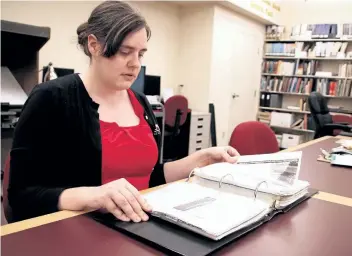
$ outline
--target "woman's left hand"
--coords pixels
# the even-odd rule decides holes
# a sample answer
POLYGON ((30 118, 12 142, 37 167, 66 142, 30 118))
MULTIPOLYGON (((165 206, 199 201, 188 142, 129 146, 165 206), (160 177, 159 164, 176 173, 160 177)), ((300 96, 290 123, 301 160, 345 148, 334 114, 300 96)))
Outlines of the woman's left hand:
POLYGON ((230 146, 225 146, 223 147, 213 147, 205 149, 202 150, 201 153, 204 154, 204 159, 205 160, 201 161, 201 166, 198 167, 200 167, 216 163, 222 162, 235 163, 237 162, 240 155, 237 150, 230 146))

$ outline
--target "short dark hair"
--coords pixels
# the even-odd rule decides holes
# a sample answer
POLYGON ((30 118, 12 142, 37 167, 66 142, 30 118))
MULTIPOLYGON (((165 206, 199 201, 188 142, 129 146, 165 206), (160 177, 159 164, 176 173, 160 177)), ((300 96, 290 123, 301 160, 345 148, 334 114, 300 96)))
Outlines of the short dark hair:
POLYGON ((85 54, 90 57, 92 57, 88 49, 88 36, 91 34, 95 35, 105 51, 101 54, 106 57, 110 57, 116 54, 125 38, 129 33, 137 31, 143 28, 146 28, 148 41, 151 35, 151 31, 144 17, 140 14, 127 3, 118 1, 104 1, 93 10, 87 22, 80 25, 77 29, 78 43, 83 49, 85 54))

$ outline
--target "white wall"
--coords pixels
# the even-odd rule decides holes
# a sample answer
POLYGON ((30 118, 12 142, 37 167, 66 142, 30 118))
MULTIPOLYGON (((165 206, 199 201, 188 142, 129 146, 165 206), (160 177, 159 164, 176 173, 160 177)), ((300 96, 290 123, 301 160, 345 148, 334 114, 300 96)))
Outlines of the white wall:
POLYGON ((147 74, 154 75, 161 75, 161 88, 176 88, 178 84, 178 62, 179 52, 180 24, 180 10, 179 6, 171 3, 159 2, 131 2, 132 5, 139 9, 146 19, 152 31, 152 35, 148 45, 148 51, 145 55, 144 62, 147 68, 147 74))
POLYGON ((241 14, 222 7, 216 7, 214 15, 213 31, 211 79, 209 93, 209 101, 215 104, 216 125, 218 145, 227 145, 232 132, 235 127, 238 123, 255 119, 257 107, 257 97, 254 96, 254 91, 259 88, 260 80, 261 50, 265 31, 263 25, 246 17, 241 14), (232 93, 239 94, 238 98, 232 99, 232 93))
POLYGON ((182 92, 188 98, 189 106, 192 110, 204 111, 208 112, 208 103, 210 78, 212 33, 214 9, 213 5, 201 4, 203 5, 189 6, 182 6, 180 14, 180 28, 181 32, 180 36, 179 55, 179 84, 184 85, 182 92))
MULTIPOLYGON (((2 9, 1 12, 2 19, 12 21, 41 26, 46 26, 51 28, 51 38, 43 47, 40 51, 39 58, 39 68, 51 62, 57 67, 73 68, 77 72, 83 72, 89 63, 88 59, 77 45, 76 29, 82 23, 87 20, 91 12, 100 2, 86 1, 88 2, 78 1, 21 1, 2 1, 1 5, 2 9)), ((150 40, 148 52, 145 56, 144 63, 147 67, 147 74, 161 75, 161 79, 162 87, 175 87, 177 84, 177 60, 179 44, 178 41, 180 31, 179 22, 179 6, 171 3, 155 2, 133 2, 132 5, 138 8, 148 21, 152 31, 152 36, 150 40)))

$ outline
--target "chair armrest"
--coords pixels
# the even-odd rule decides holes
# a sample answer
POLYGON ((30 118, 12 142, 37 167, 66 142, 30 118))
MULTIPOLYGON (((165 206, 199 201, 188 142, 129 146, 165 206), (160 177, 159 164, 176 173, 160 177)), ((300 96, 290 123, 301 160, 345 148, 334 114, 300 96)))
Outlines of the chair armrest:
POLYGON ((337 129, 342 130, 347 132, 352 131, 352 125, 348 125, 336 124, 327 124, 323 126, 323 129, 327 129, 332 130, 337 129))
POLYGON ((342 131, 339 135, 348 137, 352 137, 352 132, 346 132, 342 131))

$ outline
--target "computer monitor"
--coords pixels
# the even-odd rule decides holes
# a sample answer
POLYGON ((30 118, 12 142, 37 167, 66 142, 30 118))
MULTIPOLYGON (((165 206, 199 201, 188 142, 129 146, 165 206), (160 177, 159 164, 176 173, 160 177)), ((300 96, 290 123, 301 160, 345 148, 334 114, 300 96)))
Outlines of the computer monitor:
POLYGON ((136 79, 130 88, 137 92, 144 93, 145 85, 145 77, 146 67, 144 66, 142 66, 140 71, 136 79))
MULTIPOLYGON (((61 77, 67 75, 72 74, 74 73, 74 69, 64 68, 60 68, 54 67, 54 70, 58 77, 61 77)), ((48 66, 44 66, 43 68, 42 77, 42 82, 44 82, 44 78, 46 73, 48 69, 48 66)))
POLYGON ((160 76, 148 75, 145 76, 144 93, 145 95, 158 96, 160 96, 160 80, 161 80, 160 76))

